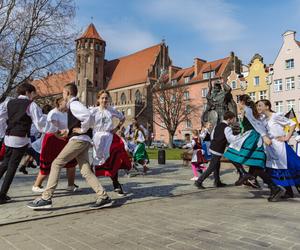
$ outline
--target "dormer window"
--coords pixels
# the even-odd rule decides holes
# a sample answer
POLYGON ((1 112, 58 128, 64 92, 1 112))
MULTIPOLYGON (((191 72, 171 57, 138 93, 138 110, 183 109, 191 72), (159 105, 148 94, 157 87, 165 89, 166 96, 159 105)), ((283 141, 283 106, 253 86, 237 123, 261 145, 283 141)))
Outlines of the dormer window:
POLYGON ((187 83, 190 81, 190 77, 189 76, 184 78, 184 82, 187 83))
POLYGON ((285 61, 286 69, 290 69, 294 68, 294 59, 289 59, 285 61))
POLYGON ((173 79, 171 82, 172 87, 173 86, 177 84, 177 79, 173 79))
POLYGON ((215 77, 215 72, 213 69, 212 71, 204 72, 203 75, 203 79, 207 79, 215 77))

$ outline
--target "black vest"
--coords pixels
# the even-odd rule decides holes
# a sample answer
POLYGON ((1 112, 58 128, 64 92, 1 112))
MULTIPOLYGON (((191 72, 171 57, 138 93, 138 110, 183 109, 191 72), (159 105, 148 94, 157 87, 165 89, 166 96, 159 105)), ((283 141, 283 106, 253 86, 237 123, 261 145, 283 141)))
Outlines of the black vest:
POLYGON ((221 154, 223 154, 225 150, 227 144, 227 140, 224 132, 226 127, 228 127, 228 125, 226 123, 222 122, 215 127, 213 135, 213 138, 211 142, 210 149, 221 154))
POLYGON ((67 113, 68 123, 68 131, 69 129, 68 137, 70 138, 74 136, 84 135, 88 135, 91 139, 92 137, 92 129, 89 129, 86 133, 82 134, 74 133, 73 130, 75 128, 81 128, 81 121, 76 118, 72 113, 70 107, 69 108, 67 113))
POLYGON ((243 129, 244 127, 243 133, 244 133, 248 131, 253 129, 253 126, 252 125, 246 117, 244 116, 242 121, 243 129))
POLYGON ((27 99, 13 99, 8 102, 7 107, 8 117, 7 124, 6 135, 9 135, 21 137, 29 137, 30 135, 30 130, 32 122, 32 120, 30 116, 28 116, 26 112, 28 108, 32 101, 27 99))

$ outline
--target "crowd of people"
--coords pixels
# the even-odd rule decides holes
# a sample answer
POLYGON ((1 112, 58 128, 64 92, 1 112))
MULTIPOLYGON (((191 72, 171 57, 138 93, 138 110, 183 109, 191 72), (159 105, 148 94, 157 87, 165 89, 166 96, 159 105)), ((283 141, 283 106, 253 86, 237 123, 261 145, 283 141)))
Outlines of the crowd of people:
MULTIPOLYGON (((52 207, 52 198, 56 189, 62 168, 66 168, 68 182, 67 191, 76 192, 80 188, 75 183, 75 169, 77 165, 86 181, 96 194, 96 200, 89 208, 94 209, 110 206, 112 201, 97 177, 102 176, 110 177, 115 191, 120 196, 126 195, 117 175, 120 169, 124 169, 127 174, 133 170, 145 173, 149 170, 148 166, 149 160, 145 145, 145 141, 148 135, 148 131, 134 119, 128 127, 124 127, 125 118, 123 113, 110 106, 110 95, 108 91, 102 90, 98 93, 97 102, 93 107, 87 108, 77 99, 77 88, 75 84, 66 84, 63 89, 63 96, 55 100, 54 107, 46 105, 41 109, 34 101, 36 94, 36 88, 29 83, 24 83, 17 88, 18 98, 7 98, 0 106, 0 129, 2 162, 0 166, 0 177, 3 181, 0 191, 0 204, 6 204, 12 199, 7 195, 19 165, 19 171, 27 175, 29 167, 36 167, 34 161, 39 167, 39 171, 32 188, 33 192, 41 193, 42 196, 27 204, 30 209, 47 209, 52 207), (89 150, 92 146, 92 163, 90 163, 89 150), (118 125, 114 125, 113 119, 118 119, 118 125), (48 178, 45 188, 41 185, 48 178), (142 172, 137 166, 142 165, 142 172)), ((262 99, 255 104, 248 95, 241 95, 239 102, 241 113, 241 121, 237 125, 237 118, 233 112, 229 111, 225 112, 222 120, 214 127, 209 122, 204 125, 202 131, 192 130, 192 141, 184 146, 192 150, 191 166, 193 174, 192 179, 198 189, 205 189, 202 182, 214 172, 214 185, 218 188, 227 186, 221 181, 220 174, 221 160, 226 157, 233 165, 239 174, 236 186, 247 185, 257 189, 260 185, 256 178, 260 177, 270 190, 268 201, 277 201, 294 197, 293 186, 300 192, 300 158, 288 143, 296 128, 296 123, 278 113, 273 112, 270 101, 262 99), (284 131, 288 125, 289 132, 284 131)))

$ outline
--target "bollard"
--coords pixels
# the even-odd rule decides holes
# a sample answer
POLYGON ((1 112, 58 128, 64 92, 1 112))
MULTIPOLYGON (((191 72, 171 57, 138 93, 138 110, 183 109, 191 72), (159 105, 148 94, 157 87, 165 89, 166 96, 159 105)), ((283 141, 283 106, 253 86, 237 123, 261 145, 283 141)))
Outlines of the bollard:
POLYGON ((158 152, 158 164, 165 164, 166 162, 166 154, 164 149, 159 149, 158 152))

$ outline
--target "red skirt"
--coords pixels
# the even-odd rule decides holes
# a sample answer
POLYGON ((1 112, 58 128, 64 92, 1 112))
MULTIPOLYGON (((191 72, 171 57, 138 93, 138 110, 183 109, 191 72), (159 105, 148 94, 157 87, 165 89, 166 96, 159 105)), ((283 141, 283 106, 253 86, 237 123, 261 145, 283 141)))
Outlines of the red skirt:
POLYGON ((114 177, 120 168, 121 169, 130 170, 132 166, 132 162, 129 158, 124 146, 123 142, 121 138, 115 134, 114 133, 112 143, 110 149, 110 156, 106 161, 104 164, 95 166, 95 175, 98 176, 105 176, 114 177))
POLYGON ((0 152, 0 160, 1 162, 4 158, 5 154, 6 149, 5 151, 5 145, 3 141, 2 146, 0 152))
MULTIPOLYGON (((43 139, 42 143, 42 147, 40 157, 40 173, 43 175, 49 175, 52 163, 59 154, 63 149, 68 142, 68 139, 64 138, 59 138, 52 133, 46 133, 43 139)), ((74 167, 78 164, 77 163, 75 159, 66 164, 66 168, 74 167)))

